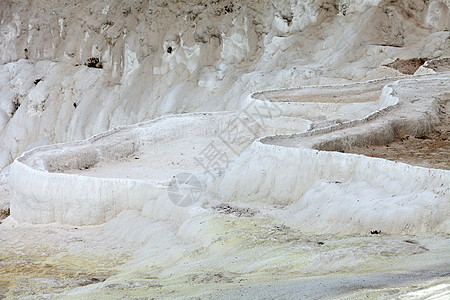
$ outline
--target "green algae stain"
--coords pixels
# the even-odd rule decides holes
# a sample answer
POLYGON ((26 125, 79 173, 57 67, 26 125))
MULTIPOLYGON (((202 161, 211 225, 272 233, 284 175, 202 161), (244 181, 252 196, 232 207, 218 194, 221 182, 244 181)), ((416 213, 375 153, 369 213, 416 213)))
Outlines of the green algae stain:
POLYGON ((70 255, 66 253, 47 254, 45 253, 36 253, 31 250, 26 252, 5 250, 0 253, 0 297, 21 297, 34 295, 57 294, 76 287, 83 286, 104 281, 107 278, 115 274, 117 266, 124 262, 125 257, 110 255, 106 256, 92 255, 85 253, 78 255, 70 255))

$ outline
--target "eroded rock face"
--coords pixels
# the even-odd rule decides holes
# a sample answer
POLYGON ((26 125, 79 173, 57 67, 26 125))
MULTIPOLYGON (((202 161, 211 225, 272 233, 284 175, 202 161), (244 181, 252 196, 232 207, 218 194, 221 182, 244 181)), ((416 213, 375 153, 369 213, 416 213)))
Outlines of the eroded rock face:
POLYGON ((25 150, 39 145, 84 138, 120 125, 131 124, 168 113, 236 109, 243 98, 257 90, 313 84, 339 83, 399 75, 397 71, 382 66, 398 58, 435 57, 448 56, 448 32, 444 24, 448 13, 449 1, 423 1, 413 0, 396 2, 372 0, 350 1, 221 1, 77 1, 44 1, 3 1, 0 5, 0 91, 0 168, 4 167, 25 150), (99 58, 104 69, 88 68, 82 65, 91 57, 99 58))

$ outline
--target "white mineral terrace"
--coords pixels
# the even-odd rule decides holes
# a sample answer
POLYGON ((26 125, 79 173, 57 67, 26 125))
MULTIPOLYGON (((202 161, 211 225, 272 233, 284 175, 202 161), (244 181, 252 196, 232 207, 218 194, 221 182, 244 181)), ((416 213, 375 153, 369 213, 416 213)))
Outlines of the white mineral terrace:
MULTIPOLYGON (((401 234, 412 234, 432 231, 450 233, 450 195, 450 171, 417 167, 401 163, 358 155, 336 152, 367 144, 380 144, 393 141, 398 132, 419 135, 429 132, 439 121, 438 105, 448 100, 448 72, 432 75, 423 75, 401 80, 389 79, 345 85, 320 86, 255 93, 250 97, 242 111, 218 113, 197 113, 162 117, 153 121, 118 128, 83 141, 40 147, 26 153, 16 160, 11 169, 9 180, 11 187, 11 216, 17 221, 39 224, 56 222, 61 224, 82 225, 103 224, 126 210, 148 211, 150 206, 153 214, 171 204, 167 196, 169 181, 180 173, 192 173, 202 180, 207 189, 201 200, 210 203, 213 199, 228 203, 245 204, 252 207, 265 206, 282 208, 270 210, 270 214, 295 227, 312 233, 365 233, 376 227, 386 233, 401 234), (330 110, 329 103, 339 104, 339 119, 352 119, 325 127, 323 120, 315 123, 296 116, 307 116, 311 111, 330 110), (230 163, 226 169, 224 164, 217 177, 204 172, 205 154, 212 149, 218 145, 230 163), (315 98, 320 99, 313 105, 298 106, 291 110, 291 103, 313 103, 315 98), (260 111, 267 108, 264 118, 260 111), (360 117, 355 119, 355 110, 360 117), (255 140, 260 136, 269 136, 255 140)), ((174 223, 179 224, 183 222, 178 214, 173 213, 174 223)), ((175 207, 174 211, 191 209, 175 207)))
POLYGON ((62 1, 0 0, 0 299, 349 299, 450 299, 450 0, 193 0, 92 0, 62 1))
MULTIPOLYGON (((156 295, 178 297, 197 295, 202 298, 233 299, 237 291, 241 297, 291 297, 302 295, 307 298, 340 296, 346 299, 386 296, 395 292, 408 296, 433 295, 446 298, 449 288, 447 278, 449 253, 450 171, 424 168, 387 160, 339 152, 363 144, 389 143, 399 131, 413 135, 425 134, 440 122, 440 105, 449 101, 448 85, 450 72, 399 79, 395 78, 347 85, 320 86, 255 93, 249 97, 241 110, 236 112, 198 113, 165 116, 151 121, 118 128, 82 141, 40 147, 27 152, 14 162, 9 177, 11 188, 11 217, 6 226, 4 242, 12 245, 20 239, 27 245, 35 233, 47 241, 45 246, 26 246, 38 249, 57 247, 70 250, 71 256, 57 256, 46 262, 65 265, 65 271, 80 287, 61 293, 64 298, 100 298, 156 295), (192 173, 200 180, 203 191, 192 205, 175 205, 170 193, 170 180, 181 173, 192 173), (229 157, 229 165, 208 175, 196 160, 206 153, 213 144, 229 157), (312 111, 329 110, 328 103, 341 105, 339 117, 303 119, 312 111), (92 278, 78 273, 71 265, 81 263, 92 278), (294 112, 289 110, 289 103, 312 103, 317 98, 319 102, 296 107, 294 112), (26 224, 60 223, 33 229, 26 224), (365 289, 357 290, 359 280, 364 280, 365 289), (14 226, 21 231, 21 237, 13 234, 14 226), (358 110, 344 109, 355 105, 361 105, 358 110), (92 226, 72 227, 104 223, 101 227, 92 226), (93 258, 99 265, 86 263, 93 258), (382 235, 369 235, 375 230, 382 235), (410 288, 414 281, 418 289, 410 288)), ((38 260, 41 254, 27 251, 28 256, 38 260)))

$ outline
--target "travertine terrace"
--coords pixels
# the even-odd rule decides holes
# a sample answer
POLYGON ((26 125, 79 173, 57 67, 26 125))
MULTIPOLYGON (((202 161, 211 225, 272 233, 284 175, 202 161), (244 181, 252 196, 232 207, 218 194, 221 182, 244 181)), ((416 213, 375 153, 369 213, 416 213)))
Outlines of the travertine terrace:
POLYGON ((450 294, 450 127, 450 27, 449 0, 418 1, 345 0, 295 1, 118 1, 114 0, 76 1, 6 1, 0 2, 0 298, 122 299, 141 298, 213 299, 290 298, 312 299, 447 298, 450 294))

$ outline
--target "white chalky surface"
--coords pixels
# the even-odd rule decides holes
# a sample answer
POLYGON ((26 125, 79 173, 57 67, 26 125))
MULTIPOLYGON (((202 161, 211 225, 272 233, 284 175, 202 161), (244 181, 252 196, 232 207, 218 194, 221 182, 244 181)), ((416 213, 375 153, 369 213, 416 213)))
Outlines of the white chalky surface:
POLYGON ((0 298, 124 299, 131 298, 270 299, 274 298, 329 299, 427 299, 447 299, 450 294, 450 171, 420 167, 351 153, 352 149, 370 144, 386 145, 402 135, 421 137, 440 125, 448 114, 450 85, 449 0, 395 2, 374 0, 322 1, 99 1, 42 1, 8 1, 0 3, 0 203, 1 217, 11 208, 11 216, 0 220, 0 298), (172 179, 181 173, 189 173, 202 184, 190 207, 175 205, 172 179), (214 145, 229 160, 209 174, 197 163, 214 145), (398 59, 423 58, 427 60, 411 77, 385 65, 398 59), (82 65, 89 57, 98 57, 104 66, 101 70, 82 65), (232 140, 227 146, 220 137, 224 134, 232 140), (241 124, 238 131, 233 131, 236 117, 241 124))

